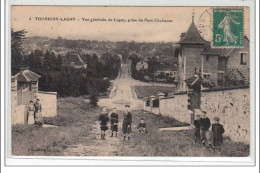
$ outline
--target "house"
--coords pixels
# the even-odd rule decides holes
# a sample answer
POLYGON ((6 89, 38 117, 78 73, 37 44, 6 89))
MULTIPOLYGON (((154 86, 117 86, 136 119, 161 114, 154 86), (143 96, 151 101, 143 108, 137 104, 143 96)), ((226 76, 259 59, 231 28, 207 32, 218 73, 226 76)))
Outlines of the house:
POLYGON ((220 48, 211 48, 211 42, 204 40, 201 36, 196 26, 192 16, 192 21, 186 33, 181 33, 179 44, 176 54, 173 56, 178 57, 178 80, 177 85, 178 91, 187 91, 185 80, 193 76, 195 71, 200 72, 202 77, 206 79, 211 81, 214 86, 233 85, 237 85, 237 80, 241 84, 249 84, 249 61, 250 57, 249 52, 249 41, 247 37, 244 38, 244 48, 234 48, 230 49, 220 48))
POLYGON ((177 82, 178 72, 178 67, 173 65, 164 64, 160 64, 156 66, 155 74, 156 80, 162 80, 166 82, 177 82))
POLYGON ((22 69, 20 72, 13 76, 11 76, 11 106, 12 120, 12 124, 22 124, 27 122, 27 107, 29 103, 30 100, 35 101, 36 99, 40 99, 41 101, 42 106, 43 110, 42 112, 43 116, 56 116, 57 114, 57 100, 56 102, 57 93, 55 92, 49 92, 49 93, 38 91, 38 87, 39 79, 41 76, 27 69, 22 69))
POLYGON ((211 80, 216 85, 223 85, 231 82, 227 80, 231 80, 236 81, 243 80, 245 85, 249 83, 249 71, 250 63, 249 44, 249 40, 245 35, 244 40, 244 48, 238 48, 226 49, 224 48, 212 49, 210 45, 206 45, 204 49, 201 54, 203 55, 202 64, 203 77, 204 77, 211 80), (229 79, 233 77, 231 76, 235 77, 233 79, 229 79))
POLYGON ((73 68, 79 69, 80 68, 84 68, 86 69, 87 67, 87 63, 84 62, 79 54, 75 52, 70 52, 66 58, 64 58, 63 63, 63 65, 72 67, 73 68))

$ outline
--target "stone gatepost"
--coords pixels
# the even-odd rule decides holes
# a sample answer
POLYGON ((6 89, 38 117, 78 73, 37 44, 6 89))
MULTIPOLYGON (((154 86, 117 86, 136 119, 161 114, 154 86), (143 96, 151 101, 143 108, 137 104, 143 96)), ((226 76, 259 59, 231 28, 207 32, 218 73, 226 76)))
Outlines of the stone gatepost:
POLYGON ((165 96, 165 94, 161 92, 158 94, 159 98, 159 115, 161 112, 161 98, 162 100, 165 96))
POLYGON ((154 101, 156 97, 153 95, 149 97, 150 101, 150 109, 151 107, 150 111, 152 112, 153 106, 153 101, 154 101))
POLYGON ((32 81, 31 84, 33 95, 35 100, 36 98, 37 100, 38 94, 38 80, 36 81, 32 81))
POLYGON ((143 110, 147 111, 146 110, 146 104, 149 99, 148 97, 144 97, 143 100, 143 110))
POLYGON ((12 94, 11 99, 12 97, 11 105, 13 106, 12 110, 13 108, 14 110, 17 105, 17 80, 16 76, 12 76, 11 79, 11 96, 12 94))

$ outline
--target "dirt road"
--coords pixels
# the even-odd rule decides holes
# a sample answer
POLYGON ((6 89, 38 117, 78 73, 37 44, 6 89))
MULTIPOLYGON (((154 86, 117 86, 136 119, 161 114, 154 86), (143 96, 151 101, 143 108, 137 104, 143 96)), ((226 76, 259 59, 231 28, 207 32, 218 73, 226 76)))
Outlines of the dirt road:
POLYGON ((100 99, 98 103, 98 105, 102 107, 105 106, 109 108, 111 108, 115 107, 120 110, 123 110, 125 104, 130 104, 132 110, 137 110, 142 109, 143 105, 143 101, 142 100, 137 98, 135 93, 131 88, 131 86, 150 86, 154 85, 159 86, 169 86, 169 84, 156 84, 148 83, 137 80, 132 79, 131 77, 130 64, 122 64, 120 71, 120 73, 117 79, 111 81, 113 85, 113 88, 110 94, 110 98, 106 99, 100 99))
MULTIPOLYGON (((118 136, 116 137, 110 137, 111 133, 111 131, 110 130, 106 131, 106 140, 102 140, 100 136, 100 125, 98 121, 97 121, 92 125, 90 135, 89 135, 85 137, 81 137, 83 138, 79 144, 71 146, 70 146, 62 153, 66 156, 124 156, 139 155, 138 153, 138 149, 135 143, 134 143, 130 140, 123 141, 123 136, 121 128, 122 126, 122 111, 120 111, 119 114, 119 120, 121 120, 118 125, 119 129, 118 136)), ((134 123, 132 128, 134 132, 136 128, 136 127, 134 123)))

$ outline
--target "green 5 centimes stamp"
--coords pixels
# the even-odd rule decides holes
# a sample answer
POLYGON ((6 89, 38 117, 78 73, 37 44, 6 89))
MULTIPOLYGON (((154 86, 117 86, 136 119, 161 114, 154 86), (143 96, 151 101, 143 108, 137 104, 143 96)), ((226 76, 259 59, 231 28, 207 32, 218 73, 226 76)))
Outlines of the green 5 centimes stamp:
POLYGON ((226 8, 213 8, 213 34, 212 47, 228 47, 232 48, 237 47, 244 47, 244 9, 242 8, 234 8, 230 9, 226 8))

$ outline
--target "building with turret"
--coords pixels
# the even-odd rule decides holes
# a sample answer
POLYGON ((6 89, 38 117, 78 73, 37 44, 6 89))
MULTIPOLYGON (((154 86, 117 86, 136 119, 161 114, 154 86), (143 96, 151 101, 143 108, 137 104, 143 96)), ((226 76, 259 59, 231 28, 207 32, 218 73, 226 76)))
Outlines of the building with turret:
POLYGON ((211 48, 211 42, 203 39, 200 34, 194 22, 194 16, 192 16, 192 20, 190 25, 188 29, 185 33, 181 33, 180 39, 178 43, 179 44, 178 53, 177 58, 178 56, 178 82, 177 87, 178 91, 187 91, 185 80, 191 77, 196 73, 200 74, 204 78, 211 81, 214 86, 246 85, 249 85, 249 69, 250 65, 249 44, 249 40, 245 35, 244 42, 244 48, 211 48))

